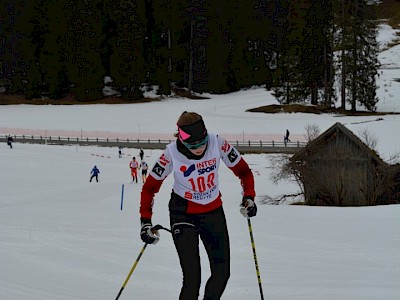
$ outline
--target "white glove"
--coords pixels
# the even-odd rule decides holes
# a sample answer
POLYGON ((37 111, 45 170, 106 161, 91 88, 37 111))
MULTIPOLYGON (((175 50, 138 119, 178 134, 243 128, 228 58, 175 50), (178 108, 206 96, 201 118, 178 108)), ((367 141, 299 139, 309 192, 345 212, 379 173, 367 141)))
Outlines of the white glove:
POLYGON ((159 241, 160 237, 158 230, 153 230, 152 225, 151 223, 142 224, 140 235, 142 240, 142 241, 148 244, 155 244, 159 241))
POLYGON ((243 196, 242 202, 240 206, 240 213, 246 218, 252 217, 256 215, 257 213, 257 207, 255 203, 252 199, 244 197, 243 196))

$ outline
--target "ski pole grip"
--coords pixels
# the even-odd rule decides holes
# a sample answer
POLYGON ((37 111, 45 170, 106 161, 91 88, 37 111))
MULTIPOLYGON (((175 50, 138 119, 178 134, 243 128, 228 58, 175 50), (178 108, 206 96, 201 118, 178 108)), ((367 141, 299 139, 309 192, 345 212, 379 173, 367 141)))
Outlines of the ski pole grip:
POLYGON ((154 226, 153 226, 151 230, 152 230, 153 234, 156 230, 157 231, 161 229, 165 230, 169 232, 171 232, 171 230, 162 226, 163 225, 158 224, 154 226))

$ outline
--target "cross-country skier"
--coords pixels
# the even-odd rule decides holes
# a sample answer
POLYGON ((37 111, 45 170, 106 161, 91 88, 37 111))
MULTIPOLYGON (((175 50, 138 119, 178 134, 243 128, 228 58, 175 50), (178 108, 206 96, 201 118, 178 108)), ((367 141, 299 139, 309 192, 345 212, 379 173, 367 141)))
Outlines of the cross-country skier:
POLYGON ((144 182, 145 184, 146 178, 147 180, 148 164, 144 161, 142 160, 140 164, 141 174, 143 184, 144 182))
POLYGON ((230 254, 229 237, 219 187, 219 176, 218 171, 221 160, 240 180, 243 188, 240 212, 246 217, 256 216, 257 208, 254 202, 255 192, 253 175, 248 165, 237 150, 222 137, 208 132, 201 116, 194 112, 185 112, 179 118, 177 124, 179 130, 176 134, 177 140, 169 144, 156 162, 142 188, 140 209, 141 221, 141 238, 145 243, 156 244, 159 239, 159 233, 152 231, 152 213, 153 197, 159 190, 164 180, 169 174, 173 173, 174 181, 169 206, 170 224, 174 242, 179 259, 183 275, 183 282, 179 298, 181 300, 191 300, 198 299, 201 280, 201 274, 199 248, 199 238, 205 246, 210 265, 211 275, 206 284, 204 294, 204 299, 219 299, 223 293, 230 276, 230 254))
POLYGON ((284 140, 285 146, 287 142, 291 142, 289 138, 290 132, 289 134, 289 130, 286 130, 286 133, 284 137, 284 140))
POLYGON ((10 134, 7 138, 7 144, 10 148, 11 150, 12 148, 12 144, 14 140, 13 139, 11 135, 10 134))
POLYGON ((94 177, 96 180, 97 183, 98 181, 98 175, 100 172, 96 165, 95 165, 91 171, 90 175, 91 173, 90 183, 94 177))
POLYGON ((140 148, 139 157, 140 155, 140 160, 143 161, 144 156, 144 152, 142 148, 140 148))
POLYGON ((129 166, 131 170, 132 181, 137 183, 138 181, 137 168, 138 170, 139 166, 138 162, 137 162, 135 157, 133 157, 131 162, 130 162, 129 166))

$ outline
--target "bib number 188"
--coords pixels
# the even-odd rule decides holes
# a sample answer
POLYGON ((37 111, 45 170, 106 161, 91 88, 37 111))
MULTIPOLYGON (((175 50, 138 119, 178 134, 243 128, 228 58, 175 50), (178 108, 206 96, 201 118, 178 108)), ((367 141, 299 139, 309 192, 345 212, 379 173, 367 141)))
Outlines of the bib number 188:
POLYGON ((193 191, 200 192, 204 192, 208 187, 209 189, 215 185, 214 182, 215 173, 209 173, 206 180, 205 176, 200 176, 196 178, 196 181, 192 178, 189 179, 189 181, 192 186, 193 191))

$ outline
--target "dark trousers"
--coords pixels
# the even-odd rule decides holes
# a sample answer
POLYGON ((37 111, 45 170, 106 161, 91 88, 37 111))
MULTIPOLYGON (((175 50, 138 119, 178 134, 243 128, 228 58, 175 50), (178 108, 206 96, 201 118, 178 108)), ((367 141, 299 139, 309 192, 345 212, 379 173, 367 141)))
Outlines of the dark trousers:
POLYGON ((178 254, 183 276, 183 284, 179 298, 181 300, 198 300, 201 278, 201 270, 199 250, 199 238, 200 238, 206 250, 211 270, 211 275, 206 284, 205 289, 204 300, 219 300, 224 291, 230 275, 230 256, 229 239, 224 212, 222 207, 205 214, 187 214, 183 212, 175 211, 170 211, 170 220, 174 243, 178 254))
POLYGON ((95 178, 97 183, 98 181, 98 175, 92 175, 90 179, 90 183, 94 177, 95 178))

